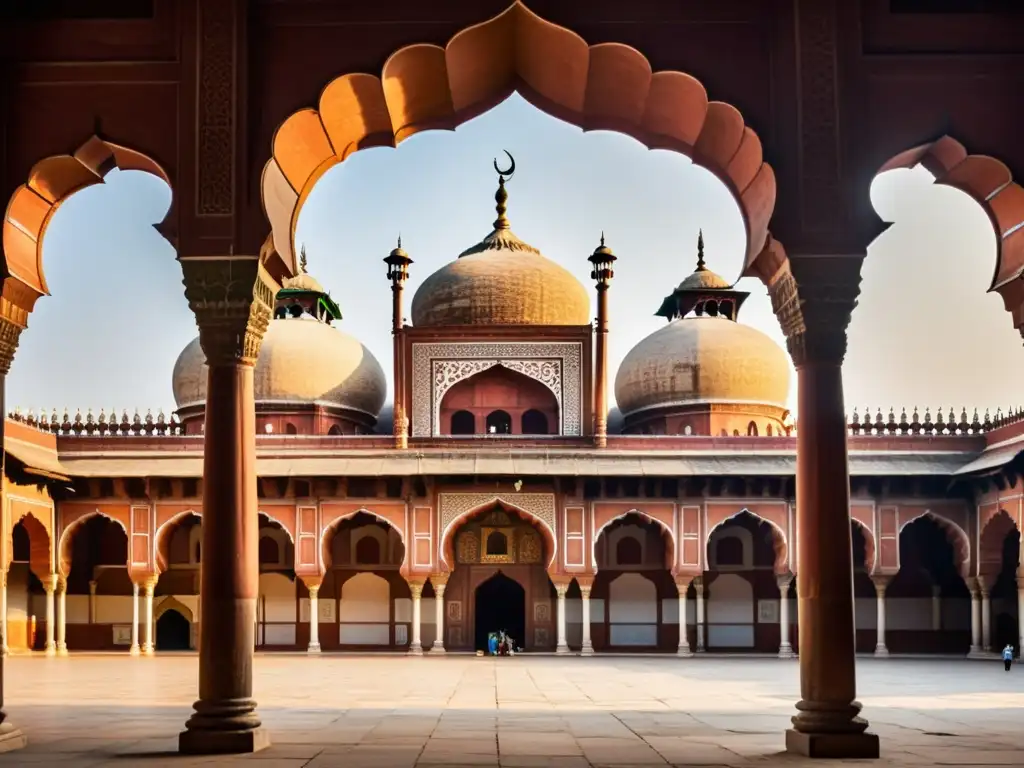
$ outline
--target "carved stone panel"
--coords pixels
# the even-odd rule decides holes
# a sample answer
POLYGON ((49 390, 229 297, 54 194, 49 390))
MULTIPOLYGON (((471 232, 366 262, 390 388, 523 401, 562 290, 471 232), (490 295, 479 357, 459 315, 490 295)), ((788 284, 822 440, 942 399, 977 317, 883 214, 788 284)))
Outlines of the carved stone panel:
POLYGON ((558 404, 561 424, 560 434, 574 436, 583 435, 583 390, 582 345, 577 342, 551 342, 489 343, 462 343, 412 344, 412 437, 440 436, 440 405, 445 393, 457 383, 497 365, 501 365, 542 383, 554 393, 558 404))

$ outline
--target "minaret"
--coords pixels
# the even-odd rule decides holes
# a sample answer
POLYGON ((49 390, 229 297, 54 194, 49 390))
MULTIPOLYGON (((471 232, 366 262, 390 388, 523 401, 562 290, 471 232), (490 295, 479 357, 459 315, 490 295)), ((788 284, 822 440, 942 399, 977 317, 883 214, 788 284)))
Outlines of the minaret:
POLYGON ((408 266, 414 262, 402 248, 400 235, 396 246, 384 260, 388 267, 387 276, 390 281, 393 295, 392 325, 393 343, 393 432, 396 448, 405 449, 408 445, 408 421, 404 402, 405 382, 403 319, 403 297, 404 285, 408 277, 408 266))
POLYGON ((595 280, 597 293, 597 307, 594 386, 594 438, 597 447, 604 448, 607 444, 607 383, 608 349, 607 345, 608 329, 607 291, 614 274, 613 266, 617 258, 605 244, 605 237, 602 231, 600 245, 588 259, 592 265, 591 278, 595 280))

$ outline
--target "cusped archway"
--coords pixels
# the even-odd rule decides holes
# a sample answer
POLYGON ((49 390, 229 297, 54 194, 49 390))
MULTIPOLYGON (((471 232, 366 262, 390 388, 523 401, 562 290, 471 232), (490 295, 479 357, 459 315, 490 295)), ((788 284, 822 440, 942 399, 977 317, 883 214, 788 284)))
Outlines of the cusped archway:
POLYGON ((361 148, 397 145, 414 134, 429 129, 452 129, 491 108, 515 91, 545 112, 587 130, 615 130, 631 136, 649 147, 679 151, 720 178, 736 198, 746 227, 748 264, 763 249, 775 203, 776 183, 772 169, 763 159, 761 142, 733 106, 709 100, 702 83, 682 72, 654 72, 644 55, 626 45, 610 43, 589 45, 578 34, 545 20, 517 1, 496 17, 457 33, 445 47, 419 43, 401 48, 385 62, 381 75, 347 74, 334 79, 322 92, 317 108, 300 110, 281 123, 272 142, 272 158, 263 170, 262 195, 276 249, 286 263, 294 263, 294 235, 300 209, 323 174, 361 148))
MULTIPOLYGON (((732 524, 744 525, 751 530, 761 529, 770 531, 772 549, 774 556, 773 569, 776 573, 781 574, 791 570, 789 554, 789 543, 785 532, 777 523, 746 508, 742 508, 717 523, 707 532, 704 550, 706 558, 711 561, 709 555, 716 540, 716 533, 725 530, 732 524)), ((749 565, 754 565, 752 560, 749 565)))

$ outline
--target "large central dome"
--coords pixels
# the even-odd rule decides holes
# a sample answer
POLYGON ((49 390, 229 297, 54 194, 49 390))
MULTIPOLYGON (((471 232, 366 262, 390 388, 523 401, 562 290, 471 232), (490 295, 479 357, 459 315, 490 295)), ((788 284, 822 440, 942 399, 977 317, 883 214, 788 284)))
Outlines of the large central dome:
POLYGON ((506 325, 589 325, 591 321, 589 293, 570 272, 542 255, 539 250, 521 240, 512 231, 505 215, 507 196, 502 176, 496 196, 498 216, 492 232, 479 243, 463 252, 457 259, 429 276, 415 293, 411 309, 413 326, 506 325))

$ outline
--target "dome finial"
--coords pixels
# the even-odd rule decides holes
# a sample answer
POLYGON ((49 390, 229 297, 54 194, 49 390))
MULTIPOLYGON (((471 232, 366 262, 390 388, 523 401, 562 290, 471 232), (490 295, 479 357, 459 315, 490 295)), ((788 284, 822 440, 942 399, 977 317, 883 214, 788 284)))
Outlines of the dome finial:
POLYGON ((702 229, 699 230, 697 245, 698 256, 697 263, 697 271, 702 271, 706 270, 706 266, 704 258, 704 245, 702 229))
POLYGON ((600 246, 604 247, 605 245, 605 234, 603 230, 602 231, 600 239, 600 246))
POLYGON ((307 264, 308 266, 306 251, 304 243, 300 250, 300 258, 299 263, 300 273, 305 274, 307 273, 307 264))
POLYGON ((504 170, 500 169, 495 158, 493 162, 494 170, 499 174, 499 184, 498 189, 495 194, 496 208, 498 216, 493 225, 495 230, 508 230, 511 224, 506 216, 508 194, 505 188, 505 182, 513 176, 515 172, 515 161, 511 154, 506 150, 504 150, 510 161, 508 168, 504 170))

